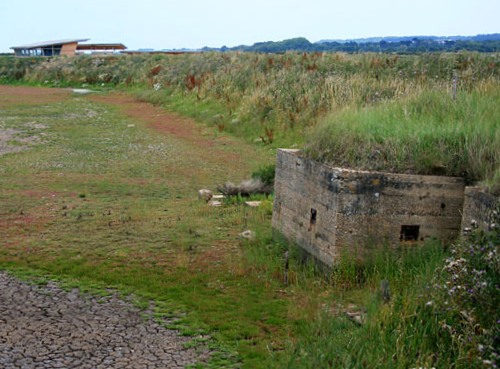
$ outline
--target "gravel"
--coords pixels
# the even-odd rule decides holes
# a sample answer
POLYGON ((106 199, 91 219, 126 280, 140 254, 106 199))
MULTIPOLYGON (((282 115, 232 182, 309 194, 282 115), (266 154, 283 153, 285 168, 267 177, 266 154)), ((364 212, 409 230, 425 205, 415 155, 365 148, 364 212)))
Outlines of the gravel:
POLYGON ((167 329, 150 318, 144 318, 145 312, 114 296, 103 298, 81 293, 77 288, 69 291, 61 289, 54 281, 42 286, 23 282, 0 270, 0 368, 9 369, 89 368, 95 369, 130 368, 138 369, 177 368, 209 360, 210 353, 206 347, 184 348, 191 338, 180 336, 177 331, 167 329))

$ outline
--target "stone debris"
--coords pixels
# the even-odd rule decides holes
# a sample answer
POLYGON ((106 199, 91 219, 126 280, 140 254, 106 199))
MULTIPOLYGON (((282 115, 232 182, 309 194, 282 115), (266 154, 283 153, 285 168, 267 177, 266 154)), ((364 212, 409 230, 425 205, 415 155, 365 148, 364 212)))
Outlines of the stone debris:
POLYGON ((72 89, 72 92, 76 94, 83 95, 89 94, 93 92, 92 90, 86 89, 72 89))
POLYGON ((463 230, 463 235, 466 236, 470 235, 471 231, 472 233, 472 228, 468 227, 465 227, 463 230))
POLYGON ((238 237, 250 240, 256 239, 255 238, 256 235, 255 232, 250 230, 246 230, 238 235, 240 236, 238 237))
POLYGON ((259 207, 261 205, 261 201, 245 201, 245 205, 249 206, 250 207, 259 207))
POLYGON ((198 199, 207 202, 211 199, 212 199, 213 195, 211 191, 207 189, 200 189, 198 192, 198 199))
POLYGON ((208 205, 210 206, 217 207, 221 207, 223 203, 222 201, 227 197, 222 194, 214 194, 216 195, 212 195, 210 201, 208 201, 208 205))
POLYGON ((7 369, 29 368, 34 369, 65 368, 87 368, 91 369, 138 368, 158 369, 163 368, 184 368, 209 359, 210 353, 206 347, 186 348, 191 338, 180 336, 177 331, 167 329, 151 319, 142 317, 145 312, 114 296, 104 298, 81 294, 77 288, 67 292, 52 282, 43 287, 22 282, 4 272, 0 272, 0 368, 7 369))
POLYGON ((355 323, 362 326, 365 320, 365 315, 363 312, 355 311, 357 312, 352 312, 346 311, 345 314, 347 317, 355 323))
POLYGON ((357 306, 353 304, 348 304, 348 306, 346 307, 339 305, 335 307, 329 309, 331 313, 337 316, 342 315, 346 316, 350 320, 355 323, 359 325, 363 325, 366 320, 366 309, 357 306))

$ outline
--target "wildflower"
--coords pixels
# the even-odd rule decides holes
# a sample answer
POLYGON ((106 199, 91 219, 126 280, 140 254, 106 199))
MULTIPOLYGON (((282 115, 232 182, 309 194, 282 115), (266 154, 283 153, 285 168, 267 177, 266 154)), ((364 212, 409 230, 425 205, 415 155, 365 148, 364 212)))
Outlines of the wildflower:
POLYGON ((441 328, 442 328, 451 332, 452 332, 452 327, 444 322, 441 323, 441 328))

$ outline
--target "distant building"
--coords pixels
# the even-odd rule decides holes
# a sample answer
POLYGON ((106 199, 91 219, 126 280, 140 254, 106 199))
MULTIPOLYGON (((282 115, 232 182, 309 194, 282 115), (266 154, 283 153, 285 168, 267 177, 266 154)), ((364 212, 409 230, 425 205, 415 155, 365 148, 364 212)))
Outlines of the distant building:
POLYGON ((139 49, 137 50, 130 50, 122 51, 123 54, 135 55, 146 54, 153 54, 158 55, 156 54, 171 55, 178 55, 190 53, 191 54, 198 53, 201 51, 197 51, 193 50, 194 51, 186 50, 166 50, 144 49, 139 49))
POLYGON ((34 57, 41 56, 39 57, 66 56, 71 56, 82 53, 113 53, 117 51, 126 50, 126 47, 122 44, 118 43, 102 44, 80 44, 78 43, 87 41, 90 39, 66 39, 62 40, 48 41, 25 45, 10 47, 14 50, 16 57, 34 57))
POLYGON ((80 44, 77 46, 76 53, 79 54, 86 53, 95 54, 100 53, 98 54, 103 54, 119 52, 126 50, 127 48, 126 46, 120 43, 101 43, 99 44, 80 44))

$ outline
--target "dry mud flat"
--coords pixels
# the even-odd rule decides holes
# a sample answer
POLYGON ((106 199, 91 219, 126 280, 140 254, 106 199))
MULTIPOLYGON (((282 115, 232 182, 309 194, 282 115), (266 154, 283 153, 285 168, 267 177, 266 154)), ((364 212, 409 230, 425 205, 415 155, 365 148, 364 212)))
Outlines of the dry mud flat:
POLYGON ((72 90, 59 88, 42 88, 23 86, 0 85, 0 107, 15 104, 23 104, 38 105, 61 101, 70 96, 72 90))
MULTIPOLYGON (((22 130, 10 129, 4 129, 0 124, 0 156, 4 154, 19 152, 26 150, 30 146, 37 143, 40 143, 41 141, 40 137, 36 136, 25 137, 21 137, 22 130), (16 145, 12 145, 12 141, 16 141, 18 143, 16 145)), ((44 127, 37 126, 33 128, 39 129, 44 127)))
POLYGON ((11 369, 87 368, 91 369, 132 368, 136 369, 183 368, 188 365, 207 360, 210 354, 206 348, 184 348, 191 338, 179 336, 177 331, 167 329, 152 320, 144 318, 141 311, 130 304, 115 297, 98 298, 80 294, 78 290, 65 291, 50 281, 45 287, 26 283, 0 271, 0 368, 11 369))
MULTIPOLYGON (((32 87, 16 86, 0 85, 0 118, 2 115, 2 108, 11 105, 21 104, 38 105, 61 101, 70 96, 70 91, 66 89, 46 89, 32 87)), ((39 143, 41 139, 37 136, 22 137, 23 129, 3 128, 0 120, 0 156, 4 154, 19 152, 24 150, 33 144, 39 143), (11 141, 17 141, 17 145, 13 145, 11 141)), ((32 126, 30 127, 39 129, 44 127, 32 126)))

